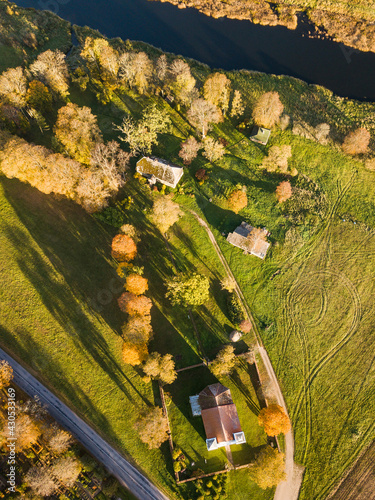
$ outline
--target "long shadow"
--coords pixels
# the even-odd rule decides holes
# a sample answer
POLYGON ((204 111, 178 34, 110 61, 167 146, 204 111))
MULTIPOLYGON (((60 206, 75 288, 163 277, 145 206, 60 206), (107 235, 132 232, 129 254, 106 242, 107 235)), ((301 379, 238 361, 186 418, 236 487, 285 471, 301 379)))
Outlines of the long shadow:
POLYGON ((251 394, 246 386, 242 381, 237 371, 234 371, 231 375, 230 377, 233 382, 238 389, 240 390, 244 397, 247 405, 252 412, 257 416, 259 413, 261 408, 258 405, 253 399, 251 395, 251 394))

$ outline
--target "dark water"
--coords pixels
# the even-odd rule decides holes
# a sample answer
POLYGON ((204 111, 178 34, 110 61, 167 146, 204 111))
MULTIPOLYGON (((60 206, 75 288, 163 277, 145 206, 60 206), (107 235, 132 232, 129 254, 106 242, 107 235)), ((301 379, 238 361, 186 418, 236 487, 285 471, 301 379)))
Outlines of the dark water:
POLYGON ((307 82, 323 85, 341 96, 375 101, 375 53, 362 53, 329 40, 313 39, 301 36, 309 30, 309 25, 302 21, 297 30, 292 31, 285 28, 254 25, 247 21, 210 18, 193 9, 179 9, 171 4, 138 0, 16 0, 17 4, 25 7, 46 8, 57 13, 62 17, 78 25, 87 25, 98 30, 109 37, 120 37, 124 39, 141 40, 167 51, 194 58, 215 68, 232 69, 246 69, 298 77, 307 82))

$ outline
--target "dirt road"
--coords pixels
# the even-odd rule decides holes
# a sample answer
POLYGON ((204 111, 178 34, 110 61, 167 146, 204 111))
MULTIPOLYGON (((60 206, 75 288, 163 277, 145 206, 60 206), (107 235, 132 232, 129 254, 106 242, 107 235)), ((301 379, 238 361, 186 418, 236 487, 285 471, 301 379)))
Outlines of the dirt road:
MULTIPOLYGON (((4 351, 0 348, 0 359, 4 359, 10 363, 13 369, 14 375, 14 382, 31 397, 37 396, 40 400, 47 408, 52 417, 64 427, 71 432, 84 447, 106 467, 110 473, 114 476, 140 500, 167 500, 169 499, 133 466, 103 439, 85 422, 34 377, 24 368, 4 351)), ((130 431, 124 427, 124 432, 130 431)))

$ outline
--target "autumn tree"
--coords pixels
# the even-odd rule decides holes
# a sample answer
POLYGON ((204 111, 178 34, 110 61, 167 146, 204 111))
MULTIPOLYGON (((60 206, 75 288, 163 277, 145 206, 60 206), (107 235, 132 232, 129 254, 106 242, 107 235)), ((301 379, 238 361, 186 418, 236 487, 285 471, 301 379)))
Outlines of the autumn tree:
POLYGON ((254 107, 253 112, 253 118, 255 123, 259 126, 267 128, 271 128, 273 126, 278 122, 281 115, 284 109, 284 107, 280 100, 278 92, 267 92, 260 97, 257 101, 254 107))
POLYGON ((342 149, 346 154, 353 155, 366 153, 369 143, 370 139, 370 135, 369 131, 364 128, 359 128, 349 133, 347 136, 346 136, 342 145, 342 149))
POLYGON ((118 142, 114 141, 111 141, 106 144, 99 141, 91 152, 90 166, 102 175, 105 186, 110 190, 112 194, 116 193, 125 183, 126 173, 129 167, 129 163, 131 156, 131 154, 122 150, 118 142))
POLYGON ((52 89, 52 91, 63 96, 68 95, 68 90, 69 86, 68 82, 69 74, 65 56, 61 51, 58 50, 54 51, 48 50, 38 55, 38 56, 34 63, 30 67, 31 74, 52 89))
POLYGON ((168 422, 160 407, 149 408, 143 415, 138 418, 134 426, 135 430, 139 433, 141 440, 148 445, 150 449, 159 448, 163 442, 168 439, 168 422))
POLYGON ((154 352, 149 355, 143 366, 143 370, 148 377, 159 380, 164 384, 171 384, 177 378, 177 374, 175 368, 175 364, 171 354, 167 354, 163 356, 157 352, 154 352))
POLYGON ((133 294, 128 292, 124 292, 118 299, 118 304, 121 310, 126 313, 132 316, 135 315, 149 315, 152 305, 152 300, 145 296, 137 296, 133 294))
POLYGON ((13 369, 11 365, 6 361, 1 359, 0 364, 0 389, 8 387, 13 379, 13 369))
POLYGON ((138 296, 144 294, 148 289, 148 280, 145 278, 136 273, 130 273, 126 278, 125 288, 128 292, 138 296))
POLYGON ((11 68, 3 72, 0 76, 0 96, 7 102, 19 108, 24 107, 26 103, 27 81, 22 67, 17 67, 15 68, 11 68))
POLYGON ((147 343, 141 344, 134 344, 124 341, 122 349, 122 359, 125 364, 130 364, 131 366, 135 366, 139 365, 144 362, 148 355, 147 343))
POLYGON ((129 144, 130 149, 133 154, 146 153, 151 153, 153 146, 158 143, 158 134, 164 133, 168 132, 171 125, 171 121, 169 116, 165 110, 161 110, 154 104, 144 110, 141 120, 135 121, 129 116, 125 117, 121 125, 115 128, 121 132, 119 138, 120 140, 129 144))
POLYGON ((199 184, 203 184, 204 182, 205 181, 209 179, 209 176, 206 170, 207 169, 202 168, 200 169, 198 169, 195 174, 196 179, 199 181, 199 184))
POLYGON ((128 342, 134 345, 138 345, 147 344, 151 340, 153 333, 151 322, 151 317, 149 313, 139 315, 134 315, 130 316, 128 320, 122 327, 122 334, 124 341, 128 342))
POLYGON ((267 435, 272 436, 276 436, 282 433, 285 434, 290 430, 291 426, 289 418, 284 409, 284 408, 279 405, 275 404, 270 404, 267 408, 263 408, 260 412, 258 416, 258 420, 259 424, 263 427, 267 435))
POLYGON ((213 104, 209 102, 202 98, 196 98, 192 103, 187 115, 189 122, 202 134, 202 138, 204 139, 209 128, 211 123, 217 123, 222 120, 222 115, 219 109, 213 104))
POLYGON ((240 117, 243 113, 244 112, 245 106, 242 99, 241 93, 239 90, 235 90, 234 93, 232 101, 231 109, 230 114, 231 117, 240 117))
POLYGON ((29 85, 26 96, 26 100, 28 105, 43 113, 52 109, 52 96, 49 90, 46 85, 41 82, 37 80, 32 80, 29 85))
POLYGON ((190 67, 186 62, 181 59, 175 59, 172 63, 169 69, 168 76, 168 88, 172 93, 178 101, 185 105, 189 104, 191 100, 191 96, 194 95, 193 91, 195 87, 196 82, 194 78, 191 74, 190 67))
POLYGON ((37 494, 43 496, 49 496, 53 494, 57 489, 58 485, 53 476, 50 468, 45 465, 40 466, 36 466, 29 469, 25 476, 25 480, 28 486, 37 494))
POLYGON ((97 84, 104 85, 108 88, 116 88, 117 84, 117 77, 119 69, 119 55, 116 49, 112 48, 107 40, 100 38, 93 39, 92 37, 87 37, 81 52, 81 56, 85 61, 90 72, 92 81, 97 84))
POLYGON ((271 146, 268 152, 268 156, 265 157, 262 162, 262 167, 271 172, 275 172, 288 173, 288 161, 292 154, 292 150, 290 145, 285 145, 279 146, 275 145, 271 146))
POLYGON ((112 257, 119 261, 123 261, 128 262, 134 259, 137 253, 137 248, 135 243, 133 239, 125 234, 118 234, 113 238, 112 243, 112 257))
POLYGON ((238 213, 244 208, 247 206, 248 201, 246 192, 245 192, 241 189, 235 189, 229 196, 227 201, 228 205, 228 206, 233 212, 238 213))
POLYGON ((91 159, 91 153, 96 143, 102 140, 100 129, 97 124, 97 117, 91 113, 91 109, 85 106, 81 107, 73 103, 68 103, 67 105, 59 109, 56 123, 54 129, 55 135, 58 140, 71 157, 82 163, 89 164, 91 159))
POLYGON ((248 320, 244 320, 239 323, 238 327, 241 332, 245 333, 245 334, 250 332, 252 328, 252 323, 248 320))
POLYGON ((159 196, 154 202, 151 214, 150 219, 163 234, 167 232, 169 228, 175 224, 181 216, 185 215, 184 214, 177 203, 173 202, 171 198, 167 196, 159 196))
POLYGON ((5 102, 0 102, 0 130, 5 129, 12 133, 25 133, 30 127, 29 121, 21 110, 16 107, 5 102))
POLYGON ((225 376, 230 375, 237 363, 237 359, 234 353, 234 348, 232 345, 228 345, 221 349, 214 360, 210 365, 210 369, 214 375, 218 378, 225 376))
POLYGON ((281 203, 285 201, 290 198, 291 198, 292 194, 292 187, 289 181, 284 181, 280 183, 279 184, 276 189, 276 197, 279 203, 281 203))
POLYGON ((207 136, 204 140, 203 144, 204 148, 203 156, 207 158, 210 162, 214 162, 220 159, 225 153, 225 149, 223 145, 218 141, 216 141, 212 138, 207 136))
POLYGON ((168 68, 168 63, 167 58, 165 54, 162 54, 162 55, 158 57, 154 66, 154 75, 155 83, 161 87, 165 86, 164 85, 167 74, 168 68))
POLYGON ((16 446, 19 451, 24 450, 28 448, 37 441, 41 433, 41 431, 37 422, 33 420, 31 416, 25 413, 22 413, 16 418, 15 427, 16 446))
POLYGON ((207 277, 196 273, 189 275, 181 275, 173 277, 172 279, 166 282, 167 289, 166 297, 170 299, 173 305, 200 306, 209 299, 209 291, 210 285, 207 277))
POLYGON ((225 116, 228 109, 231 89, 231 83, 229 79, 222 73, 217 72, 208 77, 204 85, 203 90, 204 98, 209 102, 213 104, 222 110, 225 116))
POLYGON ((182 158, 184 165, 190 165, 192 161, 196 158, 198 152, 201 147, 201 144, 193 137, 189 137, 186 141, 181 144, 181 148, 179 154, 180 158, 182 158))
POLYGON ((113 193, 107 183, 107 179, 103 177, 102 173, 97 170, 89 170, 83 169, 76 188, 76 201, 81 204, 88 213, 93 213, 101 210, 108 205, 108 199, 113 193))
POLYGON ((249 470, 250 477, 257 483, 260 488, 264 489, 276 486, 282 481, 286 479, 285 468, 285 457, 283 453, 279 453, 278 450, 268 445, 260 451, 253 465, 249 470))
POLYGON ((71 488, 73 486, 81 472, 82 466, 79 461, 75 457, 70 456, 59 458, 53 462, 52 466, 51 471, 53 475, 58 481, 62 485, 67 488, 71 488))

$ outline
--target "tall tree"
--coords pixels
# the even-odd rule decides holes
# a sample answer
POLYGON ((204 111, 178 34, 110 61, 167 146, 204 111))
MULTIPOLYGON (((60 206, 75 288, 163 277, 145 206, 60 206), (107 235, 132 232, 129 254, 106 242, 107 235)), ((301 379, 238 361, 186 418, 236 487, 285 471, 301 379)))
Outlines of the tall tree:
POLYGON ((342 145, 343 151, 347 154, 353 155, 366 153, 367 151, 370 140, 370 135, 369 131, 364 128, 359 128, 349 133, 347 136, 346 136, 342 145))
POLYGON ((235 367, 237 363, 237 359, 234 353, 234 346, 228 345, 221 349, 215 359, 210 365, 210 369, 215 376, 219 378, 220 377, 229 375, 235 367))
POLYGON ((111 141, 106 144, 99 142, 96 144, 91 152, 91 156, 90 163, 93 168, 98 170, 103 176, 106 186, 113 193, 115 193, 124 185, 126 172, 128 170, 131 154, 122 150, 116 141, 111 141))
POLYGON ((159 196, 154 202, 150 218, 153 223, 154 223, 163 234, 166 233, 169 228, 178 221, 179 218, 184 215, 178 204, 172 201, 170 197, 164 196, 159 196))
POLYGON ((38 56, 34 63, 30 66, 30 70, 33 75, 44 83, 56 93, 64 96, 68 95, 69 84, 69 74, 65 56, 61 51, 58 50, 54 51, 48 50, 38 55, 38 56))
POLYGON ((3 72, 0 76, 0 95, 9 103, 19 108, 24 107, 26 103, 27 81, 22 67, 17 67, 15 68, 11 68, 3 72))
POLYGON ((232 101, 231 109, 230 113, 231 117, 239 117, 243 114, 245 107, 245 106, 242 99, 241 93, 239 90, 235 90, 234 93, 232 101))
POLYGON ((116 49, 112 48, 107 40, 100 38, 93 39, 92 37, 87 37, 81 52, 81 56, 85 61, 91 75, 92 81, 110 88, 116 88, 117 84, 117 79, 119 68, 119 55, 116 49))
POLYGON ((166 418, 163 413, 162 409, 158 406, 153 408, 149 409, 142 415, 138 418, 134 426, 135 430, 139 433, 141 440, 148 445, 150 449, 159 448, 163 442, 168 439, 168 423, 166 418))
POLYGON ((222 115, 219 109, 213 104, 209 102, 202 98, 198 98, 193 101, 189 110, 187 114, 188 119, 193 126, 202 134, 202 138, 204 139, 211 123, 218 123, 222 119, 222 115))
POLYGON ((291 426, 289 418, 284 409, 280 405, 274 404, 270 404, 267 408, 263 408, 258 415, 258 419, 259 425, 263 426, 265 431, 268 436, 276 436, 282 433, 285 434, 290 430, 291 426))
POLYGON ((113 192, 107 185, 107 179, 103 177, 102 172, 94 170, 83 170, 76 188, 76 199, 88 213, 93 213, 101 210, 108 205, 108 199, 113 192))
POLYGON ((198 152, 201 147, 201 144, 193 137, 189 137, 188 139, 181 144, 181 148, 179 152, 179 157, 183 159, 184 165, 190 165, 192 161, 196 158, 198 152))
POLYGON ((51 470, 47 465, 43 465, 41 466, 37 466, 31 467, 27 473, 26 472, 25 480, 27 484, 36 494, 44 497, 52 495, 58 488, 58 484, 53 477, 51 470))
POLYGON ((154 352, 149 355, 143 366, 143 370, 147 376, 159 380, 165 384, 172 384, 177 377, 177 374, 175 368, 175 364, 171 354, 167 354, 163 356, 157 352, 154 352))
POLYGON ((51 472, 61 485, 67 488, 71 488, 75 483, 79 476, 81 472, 82 466, 79 461, 75 457, 70 456, 59 458, 53 462, 51 472))
POLYGON ((122 326, 122 336, 125 341, 134 345, 140 345, 147 344, 151 339, 153 335, 153 332, 151 324, 151 317, 149 313, 149 309, 145 309, 145 312, 142 314, 131 315, 128 319, 126 323, 122 326))
POLYGON ((258 126, 269 128, 273 126, 278 122, 283 111, 284 107, 280 100, 278 92, 267 92, 260 97, 257 101, 254 107, 253 112, 253 118, 255 122, 258 126))
POLYGON ((272 447, 267 445, 266 447, 261 450, 256 459, 253 466, 249 470, 250 477, 257 483, 260 488, 265 489, 277 486, 282 481, 286 479, 285 468, 285 458, 283 453, 279 453, 277 449, 273 449, 272 447))
POLYGON ((231 90, 231 81, 222 73, 217 72, 208 77, 204 85, 203 91, 205 99, 221 109, 225 116, 228 109, 231 90))
POLYGON ((162 54, 157 60, 155 65, 154 68, 154 76, 156 85, 163 87, 166 79, 168 68, 168 62, 165 54, 162 54))
POLYGON ((73 442, 73 438, 71 434, 67 431, 61 428, 55 423, 47 427, 47 428, 43 433, 43 439, 46 443, 49 449, 51 449, 54 454, 59 455, 66 452, 70 447, 73 442))
POLYGON ((145 296, 137 296, 133 294, 128 292, 124 292, 118 299, 118 303, 121 310, 131 316, 136 315, 149 315, 152 307, 152 300, 145 296))
POLYGON ((41 431, 37 421, 36 421, 29 415, 25 413, 21 413, 16 419, 15 426, 16 447, 20 451, 24 450, 28 448, 37 441, 41 433, 41 431))
POLYGON ((52 96, 47 87, 41 82, 37 80, 34 80, 30 82, 27 92, 26 98, 28 105, 43 113, 52 109, 52 96))
POLYGON ((194 95, 195 79, 191 74, 190 67, 186 62, 181 59, 175 59, 172 63, 169 69, 169 76, 168 87, 174 95, 178 101, 185 105, 189 104, 191 100, 191 96, 194 95))
POLYGON ((142 344, 133 344, 130 342, 124 342, 122 349, 122 356, 124 364, 130 364, 131 366, 135 366, 139 365, 144 362, 148 355, 147 345, 146 343, 142 344))
POLYGON ((167 288, 166 297, 170 298, 173 305, 178 305, 197 306, 201 305, 209 299, 209 290, 210 286, 208 278, 206 276, 195 273, 189 275, 179 275, 166 282, 167 288))
POLYGON ((85 106, 81 107, 73 103, 68 103, 67 105, 59 109, 56 124, 54 130, 56 137, 71 157, 82 163, 89 164, 92 151, 97 142, 101 142, 102 139, 100 130, 97 124, 97 120, 96 116, 92 114, 91 109, 85 106))
POLYGON ((121 80, 127 83, 131 88, 135 88, 140 94, 144 94, 148 88, 153 71, 153 64, 145 52, 141 52, 137 53, 133 52, 125 52, 120 56, 119 63, 119 75, 121 80))

